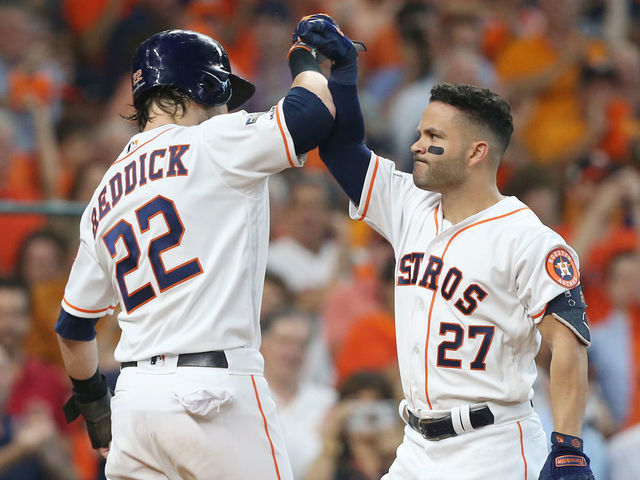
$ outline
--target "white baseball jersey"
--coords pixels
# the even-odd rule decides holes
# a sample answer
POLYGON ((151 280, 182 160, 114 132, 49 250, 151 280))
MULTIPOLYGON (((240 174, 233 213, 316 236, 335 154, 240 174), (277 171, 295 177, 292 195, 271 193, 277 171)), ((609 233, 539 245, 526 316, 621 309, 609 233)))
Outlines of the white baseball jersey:
POLYGON ((534 359, 539 349, 540 337, 535 324, 542 319, 548 301, 579 284, 577 256, 561 237, 543 224, 530 209, 515 197, 507 197, 490 207, 454 225, 443 219, 440 194, 422 190, 414 185, 412 175, 396 171, 393 162, 372 154, 359 206, 351 204, 350 213, 353 218, 365 221, 390 241, 396 254, 395 318, 400 373, 406 400, 410 409, 417 413, 433 410, 447 410, 459 405, 490 401, 509 404, 525 402, 533 396, 532 385, 536 375, 534 359))
POLYGON ((146 359, 159 354, 178 354, 246 347, 257 349, 260 343, 259 314, 269 235, 268 176, 289 167, 300 166, 304 159, 295 155, 294 145, 284 120, 281 101, 268 112, 259 114, 240 112, 216 116, 196 126, 165 125, 136 135, 106 173, 81 219, 79 249, 66 288, 62 306, 67 312, 78 317, 95 318, 112 312, 118 303, 122 308, 118 318, 122 333, 114 358, 120 362, 146 359))

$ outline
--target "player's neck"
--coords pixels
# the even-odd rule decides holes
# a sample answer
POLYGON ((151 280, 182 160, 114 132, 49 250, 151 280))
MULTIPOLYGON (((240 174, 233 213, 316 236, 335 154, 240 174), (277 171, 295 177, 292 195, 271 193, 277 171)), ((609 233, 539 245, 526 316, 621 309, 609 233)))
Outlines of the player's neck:
POLYGON ((187 106, 185 111, 181 114, 172 115, 162 110, 154 104, 151 108, 151 112, 150 117, 143 131, 148 131, 162 126, 171 124, 183 126, 195 126, 212 117, 218 115, 228 113, 227 105, 215 107, 207 107, 191 102, 187 106))
POLYGON ((444 218, 449 221, 454 225, 477 213, 482 211, 492 206, 504 198, 495 185, 484 189, 470 188, 463 188, 448 192, 444 192, 441 199, 443 214, 444 218))

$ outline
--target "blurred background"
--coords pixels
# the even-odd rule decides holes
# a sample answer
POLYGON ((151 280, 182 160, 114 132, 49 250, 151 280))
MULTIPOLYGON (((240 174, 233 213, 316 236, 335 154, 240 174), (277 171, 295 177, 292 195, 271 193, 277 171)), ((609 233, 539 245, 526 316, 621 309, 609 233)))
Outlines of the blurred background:
MULTIPOLYGON (((137 45, 153 33, 170 28, 190 28, 213 36, 229 50, 233 71, 255 82, 258 91, 244 109, 264 112, 286 94, 291 78, 285 58, 294 26, 301 16, 320 11, 330 13, 350 37, 364 41, 370 50, 360 57, 360 89, 369 146, 410 172, 417 125, 435 82, 462 82, 491 88, 508 98, 514 113, 515 133, 498 175, 501 191, 525 201, 545 223, 564 236, 579 254, 593 340, 590 352, 590 393, 583 436, 598 480, 640 479, 640 59, 640 0, 503 0, 499 1, 301 0, 0 0, 0 413, 0 479, 103 479, 103 464, 91 448, 81 420, 66 426, 60 409, 70 392, 53 332, 66 279, 77 245, 79 216, 104 172, 136 130, 124 117, 131 112, 130 60, 137 45)), ((362 223, 347 220, 347 200, 313 151, 303 169, 285 172, 271 179, 271 241, 262 309, 264 369, 280 411, 296 479, 377 479, 388 469, 403 433, 396 406, 401 394, 396 359, 393 319, 394 258, 389 244, 362 223)), ((113 383, 119 370, 112 353, 120 332, 113 317, 98 322, 102 369, 113 383)), ((549 433, 552 429, 547 387, 548 352, 540 351, 535 404, 549 433)))

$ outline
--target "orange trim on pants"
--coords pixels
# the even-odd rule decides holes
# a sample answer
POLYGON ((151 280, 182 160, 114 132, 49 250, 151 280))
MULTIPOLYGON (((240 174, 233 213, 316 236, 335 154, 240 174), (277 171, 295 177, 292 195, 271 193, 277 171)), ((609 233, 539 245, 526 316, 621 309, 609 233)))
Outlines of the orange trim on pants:
POLYGON ((275 454, 275 450, 268 430, 267 421, 262 408, 255 380, 253 375, 251 375, 251 378, 258 406, 263 419, 265 432, 270 446, 275 468, 277 477, 278 480, 281 480, 281 478, 275 454))
POLYGON ((527 478, 527 463, 526 458, 524 452, 523 433, 521 423, 517 421, 517 425, 519 430, 520 442, 522 458, 524 463, 524 479, 526 480, 527 478))

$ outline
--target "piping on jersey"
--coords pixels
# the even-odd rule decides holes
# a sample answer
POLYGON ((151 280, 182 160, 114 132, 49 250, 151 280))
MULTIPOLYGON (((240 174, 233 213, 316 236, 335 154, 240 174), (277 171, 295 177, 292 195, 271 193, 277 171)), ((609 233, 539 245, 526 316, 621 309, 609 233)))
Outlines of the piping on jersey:
POLYGON ((435 209, 434 212, 434 220, 436 228, 436 232, 435 235, 437 236, 439 233, 438 214, 440 205, 438 204, 435 209))
POLYGON ((528 479, 527 478, 527 463, 524 451, 523 434, 521 423, 518 420, 517 424, 519 431, 520 443, 521 449, 521 453, 524 464, 524 480, 528 479))
POLYGON ((276 118, 279 129, 283 140, 288 161, 291 167, 295 166, 291 158, 291 156, 287 140, 280 118, 279 109, 279 105, 276 105, 276 118))
POLYGON ((281 480, 279 469, 276 458, 274 447, 268 430, 267 421, 263 411, 257 389, 256 383, 253 375, 251 375, 251 378, 258 406, 263 420, 264 426, 265 431, 268 439, 274 463, 276 474, 278 480, 281 480))
POLYGON ((371 181, 370 182, 364 209, 361 217, 357 220, 363 220, 366 216, 368 209, 369 204, 375 179, 377 174, 379 162, 379 158, 376 154, 376 161, 373 172, 371 181))
POLYGON ((97 310, 91 310, 85 309, 75 306, 63 297, 63 302, 69 306, 70 307, 78 311, 86 313, 105 313, 109 310, 115 308, 115 306, 110 306, 106 308, 97 310))
POLYGON ((532 316, 532 320, 533 318, 534 320, 538 318, 544 314, 547 308, 548 303, 547 302, 539 313, 532 316))
MULTIPOLYGON (((429 309, 428 316, 427 332, 425 346, 425 396, 430 410, 433 409, 430 400, 428 390, 428 373, 429 369, 428 358, 428 350, 430 335, 430 327, 433 308, 438 291, 434 291, 429 309)), ((508 213, 476 222, 469 225, 455 232, 449 240, 440 258, 444 261, 444 258, 449 247, 456 236, 470 228, 481 224, 500 219, 525 210, 530 210, 527 206, 508 213)))
POLYGON ((113 164, 116 164, 132 155, 137 151, 144 146, 157 138, 161 135, 171 130, 176 127, 171 127, 164 130, 145 142, 140 145, 135 149, 123 157, 113 162, 113 164))

